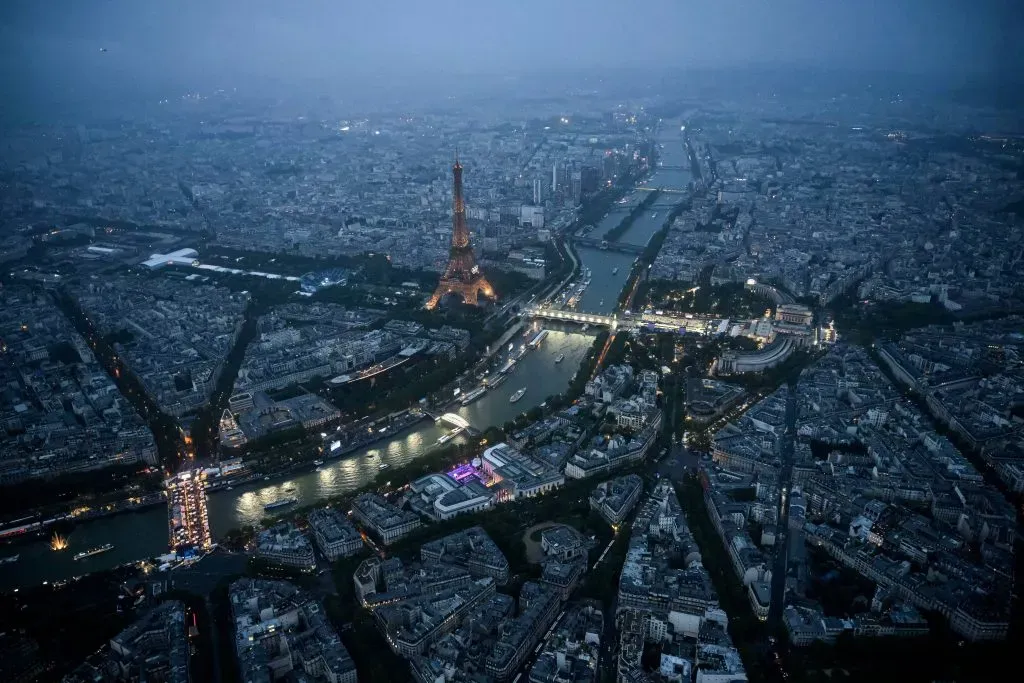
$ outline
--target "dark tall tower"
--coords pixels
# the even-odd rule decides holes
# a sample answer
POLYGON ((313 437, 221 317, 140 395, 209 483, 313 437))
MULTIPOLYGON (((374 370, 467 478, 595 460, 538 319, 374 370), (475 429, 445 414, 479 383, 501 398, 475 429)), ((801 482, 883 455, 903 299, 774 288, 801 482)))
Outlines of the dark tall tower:
POLYGON ((453 168, 453 231, 448 264, 434 293, 426 304, 426 308, 433 309, 443 297, 449 294, 459 294, 467 305, 477 305, 480 293, 487 298, 494 298, 493 289, 475 260, 475 256, 470 241, 470 235, 465 216, 465 206, 462 190, 462 167, 457 156, 453 168))

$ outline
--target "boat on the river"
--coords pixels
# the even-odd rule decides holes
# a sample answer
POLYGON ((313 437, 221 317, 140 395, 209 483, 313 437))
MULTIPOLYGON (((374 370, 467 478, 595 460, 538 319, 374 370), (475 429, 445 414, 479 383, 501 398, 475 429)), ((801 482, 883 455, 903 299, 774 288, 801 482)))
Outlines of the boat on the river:
POLYGON ((18 561, 20 557, 20 554, 16 554, 8 557, 0 558, 0 565, 4 565, 13 563, 18 561))
POLYGON ((525 387, 518 390, 510 396, 509 402, 514 403, 520 400, 524 396, 526 392, 526 388, 525 387))
POLYGON ((616 275, 618 273, 619 269, 618 267, 614 267, 612 270, 612 275, 616 275))
POLYGON ((77 553, 73 558, 75 561, 79 560, 110 551, 114 548, 113 544, 108 543, 103 545, 96 547, 77 553))
POLYGON ((486 387, 481 386, 474 389, 463 396, 461 403, 464 407, 468 405, 488 391, 486 387))
POLYGON ((264 509, 269 511, 275 509, 292 505, 298 502, 297 498, 291 495, 290 497, 279 499, 265 505, 264 509))
POLYGON ((379 465, 379 469, 382 470, 389 468, 391 466, 387 463, 383 463, 379 465))
POLYGON ((446 443, 457 436, 461 432, 457 431, 452 431, 454 432, 447 433, 443 435, 437 440, 436 445, 442 445, 446 443))
POLYGON ((562 362, 565 358, 564 354, 559 354, 561 355, 557 356, 554 362, 557 364, 562 362))
POLYGON ((324 464, 324 461, 318 459, 313 461, 313 464, 318 467, 324 464))

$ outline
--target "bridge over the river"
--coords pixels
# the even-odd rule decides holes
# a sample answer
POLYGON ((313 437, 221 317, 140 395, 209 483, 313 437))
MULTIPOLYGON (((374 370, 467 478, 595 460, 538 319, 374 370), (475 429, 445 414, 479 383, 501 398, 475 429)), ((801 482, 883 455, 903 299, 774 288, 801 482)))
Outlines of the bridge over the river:
POLYGON ((582 323, 617 328, 621 326, 623 322, 614 316, 581 312, 577 311, 535 306, 531 306, 524 310, 530 317, 570 322, 582 323))
POLYGON ((649 313, 622 316, 618 314, 606 315, 544 307, 534 305, 524 309, 524 314, 530 317, 566 322, 604 326, 616 331, 631 331, 641 329, 652 331, 671 332, 679 334, 688 334, 711 335, 724 331, 723 324, 729 320, 702 316, 680 316, 649 313))
POLYGON ((642 254, 645 248, 644 246, 587 237, 580 237, 573 240, 575 246, 598 248, 604 250, 637 255, 642 254))

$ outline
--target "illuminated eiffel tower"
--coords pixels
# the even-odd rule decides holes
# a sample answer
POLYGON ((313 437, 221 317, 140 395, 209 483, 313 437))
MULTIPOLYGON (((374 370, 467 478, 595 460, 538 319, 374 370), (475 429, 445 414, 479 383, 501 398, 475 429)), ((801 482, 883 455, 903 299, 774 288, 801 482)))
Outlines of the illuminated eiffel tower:
POLYGON ((468 305, 478 305, 481 293, 485 298, 491 299, 496 298, 493 289, 477 263, 470 241, 470 234, 466 223, 465 206, 462 189, 462 167, 456 155, 453 171, 454 188, 453 195, 453 231, 449 261, 436 289, 426 305, 427 310, 435 308, 442 298, 450 294, 458 294, 468 305))

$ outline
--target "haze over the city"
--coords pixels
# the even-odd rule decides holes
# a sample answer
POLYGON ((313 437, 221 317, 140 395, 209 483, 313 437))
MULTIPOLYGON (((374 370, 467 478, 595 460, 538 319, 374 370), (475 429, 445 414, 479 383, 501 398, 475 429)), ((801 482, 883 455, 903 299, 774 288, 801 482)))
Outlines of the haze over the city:
POLYGON ((106 0, 97 2, 9 0, 0 9, 0 69, 5 99, 19 109, 74 102, 126 101, 220 88, 262 93, 346 98, 377 91, 420 93, 470 75, 485 76, 482 82, 529 73, 533 84, 565 71, 635 69, 808 68, 938 75, 957 84, 983 77, 997 81, 1020 69, 1022 10, 1013 0, 986 0, 977 4, 955 0, 907 0, 836 2, 813 0, 728 0, 710 3, 687 0, 651 0, 640 4, 611 0, 476 2, 399 0, 377 3, 241 0, 158 2, 150 0, 106 0))

